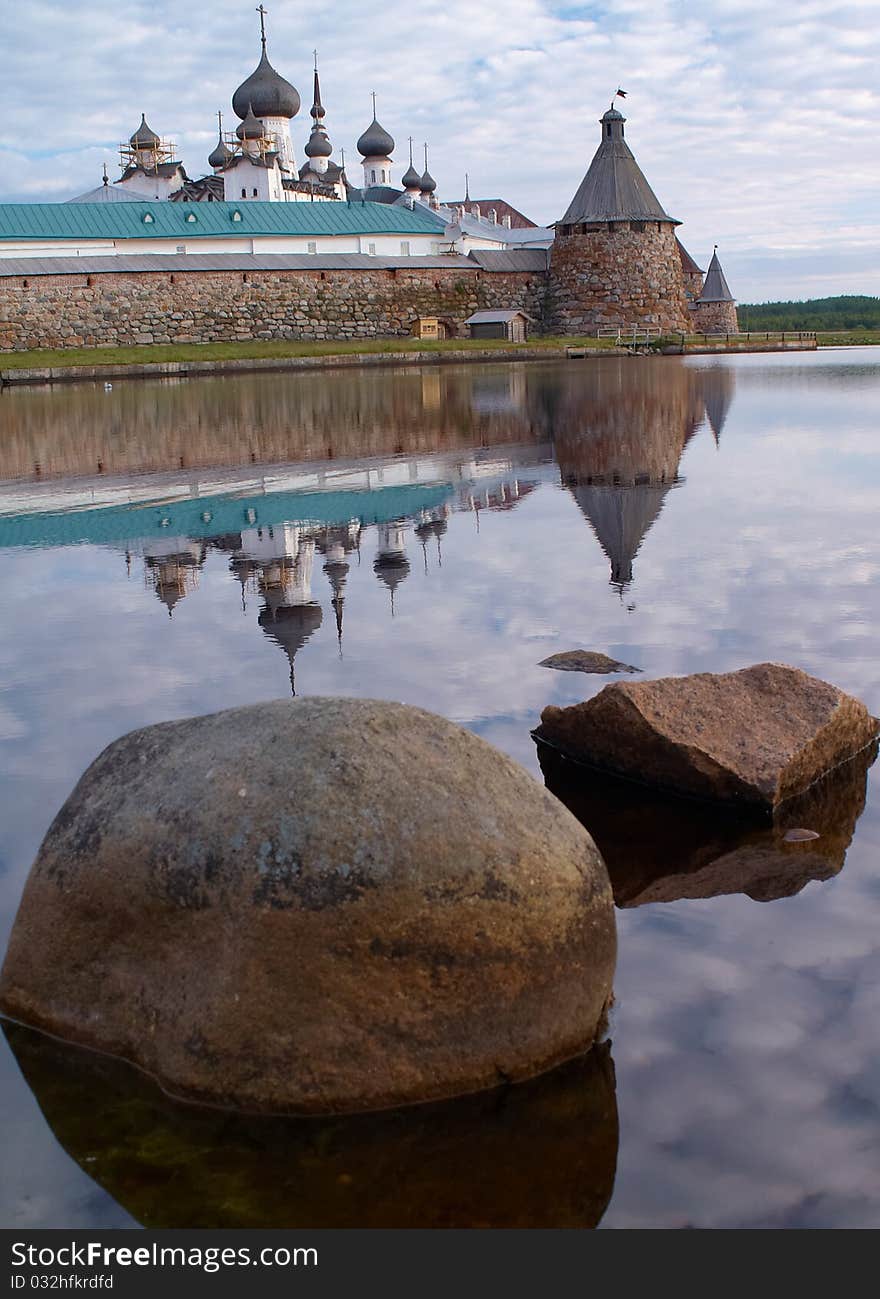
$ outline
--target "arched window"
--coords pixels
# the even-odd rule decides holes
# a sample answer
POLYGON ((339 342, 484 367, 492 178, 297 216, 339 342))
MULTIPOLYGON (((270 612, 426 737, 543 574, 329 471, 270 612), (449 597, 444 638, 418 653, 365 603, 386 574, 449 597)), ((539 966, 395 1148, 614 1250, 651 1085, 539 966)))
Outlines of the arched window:
POLYGON ((376 183, 376 173, 375 169, 371 169, 371 177, 372 183, 376 183))
POLYGON ((242 187, 241 194, 241 196, 243 199, 247 197, 247 192, 245 187, 242 187))
POLYGON ((258 191, 257 187, 253 187, 253 197, 258 197, 258 191))

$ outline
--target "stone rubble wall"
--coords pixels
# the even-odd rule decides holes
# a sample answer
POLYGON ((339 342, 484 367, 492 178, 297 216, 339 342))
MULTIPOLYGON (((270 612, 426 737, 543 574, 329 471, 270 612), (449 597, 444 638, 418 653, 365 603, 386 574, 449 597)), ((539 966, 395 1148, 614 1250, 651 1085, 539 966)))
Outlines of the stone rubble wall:
POLYGON ((575 335, 595 332, 599 327, 643 325, 657 325, 665 333, 690 332, 691 325, 685 293, 683 271, 672 224, 648 222, 635 229, 636 223, 617 223, 575 235, 558 229, 551 253, 548 311, 549 332, 575 335))
POLYGON ((103 272, 92 275, 4 276, 0 265, 0 352, 146 344, 230 342, 258 339, 338 340, 409 335, 417 316, 447 317, 464 335, 463 320, 479 309, 521 309, 534 318, 538 329, 543 318, 547 275, 534 272, 488 272, 455 268, 274 271, 103 272))
POLYGON ((690 304, 692 316, 691 332, 711 334, 739 333, 737 312, 735 302, 695 302, 690 304))

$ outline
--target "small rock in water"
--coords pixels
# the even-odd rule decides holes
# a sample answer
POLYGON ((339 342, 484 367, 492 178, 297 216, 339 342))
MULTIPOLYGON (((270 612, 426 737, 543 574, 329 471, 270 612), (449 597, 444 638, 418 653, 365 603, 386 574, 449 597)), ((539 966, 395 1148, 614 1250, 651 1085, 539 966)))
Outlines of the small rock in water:
POLYGON ((821 837, 818 832, 804 828, 792 828, 785 832, 783 838, 785 843, 797 843, 813 841, 821 837))
POLYGON ((641 669, 613 659, 601 653, 583 650, 574 650, 555 654, 540 662, 539 666, 565 671, 577 671, 594 674, 629 673, 639 673, 641 669))

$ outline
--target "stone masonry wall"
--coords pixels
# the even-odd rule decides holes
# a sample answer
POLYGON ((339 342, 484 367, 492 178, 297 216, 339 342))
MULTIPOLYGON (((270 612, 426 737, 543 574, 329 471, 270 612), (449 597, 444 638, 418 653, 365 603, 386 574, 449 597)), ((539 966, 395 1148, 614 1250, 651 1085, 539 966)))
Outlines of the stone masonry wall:
POLYGON ((687 306, 681 262, 671 223, 617 223, 576 234, 558 229, 551 254, 548 302, 548 325, 552 333, 585 334, 605 326, 659 325, 663 332, 688 332, 691 327, 687 306))
POLYGON ((0 262, 0 351, 164 343, 284 339, 333 340, 408 335, 419 315, 449 317, 459 325, 474 311, 489 308, 525 310, 541 328, 547 285, 546 274, 526 272, 495 273, 466 268, 270 271, 101 272, 93 275, 3 276, 0 262))
POLYGON ((739 333, 736 305, 732 302, 695 302, 690 304, 692 315, 691 331, 697 333, 718 334, 739 333))

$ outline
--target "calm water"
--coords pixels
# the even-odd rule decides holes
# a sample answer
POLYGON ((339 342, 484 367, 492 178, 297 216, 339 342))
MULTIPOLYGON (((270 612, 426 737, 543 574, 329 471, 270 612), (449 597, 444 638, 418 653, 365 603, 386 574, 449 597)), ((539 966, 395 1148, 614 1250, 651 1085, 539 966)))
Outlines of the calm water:
MULTIPOLYGON (((435 710, 476 731, 542 777, 530 731, 546 704, 576 702, 609 679, 539 668, 547 654, 576 647, 601 651, 656 675, 736 668, 767 659, 790 662, 857 694, 880 715, 880 446, 880 349, 771 357, 656 359, 261 377, 0 393, 0 951, 4 947, 31 860, 50 821, 86 765, 112 739, 136 726, 296 692, 390 697, 435 710)), ((0 1047, 0 1107, 4 1124, 0 1221, 9 1226, 250 1225, 408 1221, 625 1226, 877 1226, 880 1222, 880 809, 877 774, 860 772, 825 800, 822 844, 786 852, 770 835, 745 837, 705 817, 655 831, 655 809, 580 807, 614 869, 620 945, 610 1051, 528 1088, 427 1111, 324 1125, 239 1123, 171 1106, 128 1072, 15 1032, 0 1047)))

